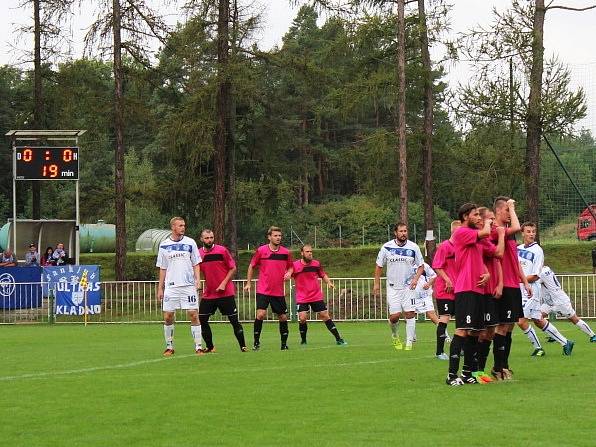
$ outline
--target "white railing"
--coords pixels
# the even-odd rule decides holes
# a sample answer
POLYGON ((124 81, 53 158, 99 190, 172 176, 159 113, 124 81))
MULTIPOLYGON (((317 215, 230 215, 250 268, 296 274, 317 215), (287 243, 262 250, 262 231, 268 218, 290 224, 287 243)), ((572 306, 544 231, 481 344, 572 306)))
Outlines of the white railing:
MULTIPOLYGON (((156 296, 157 281, 129 281, 125 282, 107 281, 101 283, 102 297, 100 314, 88 315, 88 323, 145 323, 162 321, 161 305, 156 296)), ((323 291, 327 306, 334 319, 340 321, 366 321, 385 320, 387 316, 387 307, 385 295, 385 279, 382 280, 381 296, 373 297, 373 278, 367 278, 333 278, 334 290, 323 284, 323 291)), ((54 316, 55 305, 48 296, 46 283, 22 283, 17 286, 11 302, 17 309, 8 308, 8 299, 2 292, 0 296, 0 324, 28 322, 82 323, 83 316, 54 316), (41 303, 31 299, 32 290, 40 285, 44 291, 41 303)), ((557 275, 564 289, 570 297, 575 310, 580 318, 596 318, 596 274, 579 274, 575 275, 557 275)), ((255 286, 248 292, 244 291, 245 280, 235 280, 237 307, 241 321, 253 321, 256 309, 255 300, 255 286)), ((291 318, 296 316, 293 281, 287 281, 286 286, 286 297, 291 318)), ((176 316, 179 321, 186 321, 187 317, 184 311, 178 311, 176 316)), ((218 313, 210 319, 215 322, 227 320, 218 313)), ((0 284, 0 291, 8 292, 10 287, 5 284, 0 284)), ((274 320, 274 315, 269 312, 268 319, 274 320)), ((310 318, 315 319, 316 315, 310 314, 310 318)))

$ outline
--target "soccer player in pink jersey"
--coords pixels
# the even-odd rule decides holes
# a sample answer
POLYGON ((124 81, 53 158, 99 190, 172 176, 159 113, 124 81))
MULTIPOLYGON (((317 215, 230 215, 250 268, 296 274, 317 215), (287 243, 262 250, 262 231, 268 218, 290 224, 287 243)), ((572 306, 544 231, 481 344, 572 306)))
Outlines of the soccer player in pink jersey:
POLYGON ((301 259, 297 260, 293 263, 293 271, 292 275, 295 281, 296 299, 298 309, 299 325, 299 329, 302 345, 307 344, 307 316, 309 308, 318 313, 319 318, 324 322, 327 328, 335 338, 337 345, 348 345, 341 337, 333 321, 330 316, 325 303, 323 299, 323 295, 319 281, 320 277, 332 290, 334 286, 318 260, 313 259, 313 250, 311 245, 307 244, 301 248, 301 259))
POLYGON ((281 350, 287 350, 288 328, 287 306, 285 296, 284 281, 292 276, 292 256, 288 249, 281 245, 282 232, 279 227, 272 226, 268 229, 267 236, 269 243, 261 246, 257 249, 248 267, 246 283, 244 290, 249 292, 251 288, 254 269, 259 268, 259 276, 256 289, 256 297, 257 311, 254 326, 254 341, 253 350, 260 350, 260 338, 263 322, 266 316, 268 307, 271 306, 272 311, 278 316, 281 341, 281 350))
MULTIPOLYGON (((444 352, 444 346, 447 339, 447 326, 451 316, 455 314, 454 307, 455 296, 453 292, 453 286, 457 272, 455 269, 455 255, 452 238, 451 238, 440 243, 433 258, 432 267, 437 274, 433 290, 433 295, 436 301, 439 318, 436 331, 436 358, 443 360, 448 360, 449 356, 444 352)), ((461 224, 460 220, 451 222, 451 236, 461 224)))
POLYGON ((481 220, 476 204, 466 203, 459 208, 458 215, 462 224, 452 235, 455 257, 455 266, 457 273, 454 285, 456 329, 450 348, 449 370, 446 383, 451 386, 457 386, 478 383, 477 379, 472 375, 478 339, 478 333, 485 329, 484 298, 485 286, 490 276, 482 259, 482 247, 478 240, 490 236, 490 221, 485 222, 482 229, 477 228, 481 220), (465 352, 461 378, 458 375, 461 349, 465 352))
POLYGON ((247 351, 243 329, 239 321, 237 308, 235 300, 235 287, 232 279, 236 272, 236 264, 230 253, 226 247, 214 243, 214 232, 208 228, 201 231, 201 241, 203 246, 198 250, 201 258, 200 267, 205 283, 199 306, 199 318, 202 329, 202 336, 206 346, 204 353, 215 352, 212 333, 209 323, 209 318, 219 309, 222 315, 226 316, 232 325, 235 336, 242 352, 247 351))

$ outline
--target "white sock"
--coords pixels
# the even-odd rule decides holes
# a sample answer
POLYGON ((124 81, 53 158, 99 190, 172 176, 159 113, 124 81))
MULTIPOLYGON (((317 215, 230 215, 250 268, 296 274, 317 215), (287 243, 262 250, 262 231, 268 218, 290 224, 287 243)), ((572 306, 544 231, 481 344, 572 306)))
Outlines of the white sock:
POLYGON ((166 343, 166 347, 169 349, 173 349, 173 341, 174 329, 174 325, 168 325, 164 324, 163 326, 164 332, 164 336, 166 343))
POLYGON ((410 319, 406 319, 406 343, 412 343, 414 339, 415 335, 415 330, 416 318, 408 318, 410 319))
POLYGON ((559 343, 563 346, 567 343, 567 339, 560 333, 554 325, 549 322, 548 321, 546 325, 543 329, 544 332, 548 334, 559 343))
POLYGON ((394 323, 390 321, 391 322, 389 322, 393 338, 399 338, 398 328, 399 324, 399 319, 398 321, 394 323))
POLYGON ((195 344, 195 349, 200 349, 202 346, 202 333, 201 326, 199 325, 191 325, 191 334, 195 344))
POLYGON ((523 331, 524 333, 528 338, 531 343, 534 347, 536 349, 542 349, 541 343, 540 342, 533 327, 529 326, 527 330, 523 331))
POLYGON ((451 338, 449 334, 448 335, 447 327, 445 330, 445 337, 446 339, 450 339, 451 338))
POLYGON ((583 332, 587 334, 587 335, 591 337, 595 335, 594 331, 590 328, 590 326, 581 319, 575 324, 582 332, 583 332))

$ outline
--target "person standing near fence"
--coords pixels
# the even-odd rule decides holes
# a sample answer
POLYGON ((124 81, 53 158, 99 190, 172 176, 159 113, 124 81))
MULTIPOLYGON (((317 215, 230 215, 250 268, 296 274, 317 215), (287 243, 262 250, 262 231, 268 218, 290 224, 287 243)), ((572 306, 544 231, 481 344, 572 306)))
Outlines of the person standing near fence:
POLYGON ((293 263, 293 271, 292 275, 295 281, 296 301, 298 309, 299 325, 299 331, 301 338, 301 344, 307 344, 307 315, 310 308, 313 312, 317 312, 319 317, 325 324, 327 328, 335 338, 336 344, 342 346, 348 344, 341 337, 327 309, 319 281, 321 278, 332 290, 334 286, 319 261, 313 258, 313 250, 311 245, 307 244, 301 247, 301 259, 297 260, 293 263))
POLYGON ((208 353, 215 352, 209 318, 219 309, 222 315, 227 317, 233 328, 235 336, 243 353, 247 351, 243 329, 239 321, 235 297, 235 287, 232 279, 236 272, 236 263, 226 247, 214 243, 214 232, 209 229, 202 229, 201 237, 202 246, 199 250, 200 260, 200 268, 205 282, 199 306, 199 318, 202 330, 202 336, 206 345, 204 352, 208 353))
POLYGON ((159 269, 159 278, 157 296, 161 302, 164 315, 164 335, 166 346, 163 356, 171 356, 175 353, 174 344, 174 322, 176 309, 182 309, 186 310, 191 321, 191 334, 194 341, 196 355, 203 355, 201 333, 201 328, 198 315, 198 290, 200 286, 200 256, 196 242, 191 238, 185 236, 185 220, 180 217, 173 217, 170 221, 171 235, 160 244, 156 264, 159 269))
POLYGON ((395 238, 382 246, 378 254, 375 267, 373 293, 375 297, 380 296, 380 280, 383 268, 386 264, 387 288, 387 301, 389 313, 389 322, 391 330, 393 347, 397 350, 403 349, 403 345, 399 336, 398 327, 400 317, 403 312, 406 322, 406 350, 412 350, 415 333, 416 288, 420 277, 424 271, 424 262, 419 246, 408 239, 408 227, 403 223, 397 223, 393 228, 395 238))
POLYGON ((287 306, 285 298, 284 281, 292 276, 293 266, 291 252, 280 244, 283 236, 281 228, 272 225, 267 232, 268 244, 263 245, 258 248, 252 258, 248 268, 246 282, 244 290, 250 293, 254 269, 259 268, 259 276, 256 288, 256 304, 257 310, 254 325, 254 339, 253 350, 258 351, 260 347, 260 337, 264 320, 269 306, 278 317, 281 342, 281 350, 288 350, 287 341, 289 333, 288 326, 287 306))

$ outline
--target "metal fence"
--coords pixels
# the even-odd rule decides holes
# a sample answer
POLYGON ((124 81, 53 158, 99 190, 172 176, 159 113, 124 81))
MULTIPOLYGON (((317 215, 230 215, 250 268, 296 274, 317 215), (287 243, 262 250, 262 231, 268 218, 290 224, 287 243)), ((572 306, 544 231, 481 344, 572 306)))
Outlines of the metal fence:
MULTIPOLYGON (((140 323, 161 322, 163 318, 160 304, 156 295, 157 281, 134 281, 124 282, 108 281, 101 284, 102 294, 101 313, 88 316, 88 323, 140 323)), ((385 320, 387 316, 387 305, 385 295, 385 278, 382 279, 381 297, 373 297, 373 278, 333 278, 334 290, 323 283, 323 292, 329 310, 335 320, 342 321, 374 321, 385 320)), ((19 284, 11 301, 17 309, 5 309, 6 297, 0 294, 0 324, 29 323, 83 323, 83 316, 54 315, 55 305, 47 296, 47 284, 43 283, 19 284), (45 291, 40 307, 32 307, 29 290, 40 284, 45 291)), ((592 274, 557 275, 564 289, 570 297, 578 316, 582 318, 596 318, 596 275, 592 274)), ((237 305, 240 320, 247 322, 254 320, 256 309, 254 285, 249 292, 243 290, 245 280, 235 280, 237 305)), ((296 318, 296 308, 294 304, 294 281, 287 281, 286 286, 290 316, 296 318)), ((176 316, 178 321, 188 321, 185 311, 178 311, 176 316)), ((218 313, 210 320, 216 322, 227 321, 218 313)), ((273 320, 274 316, 269 311, 267 319, 273 320)), ((311 314, 309 319, 315 319, 316 315, 311 314)))

